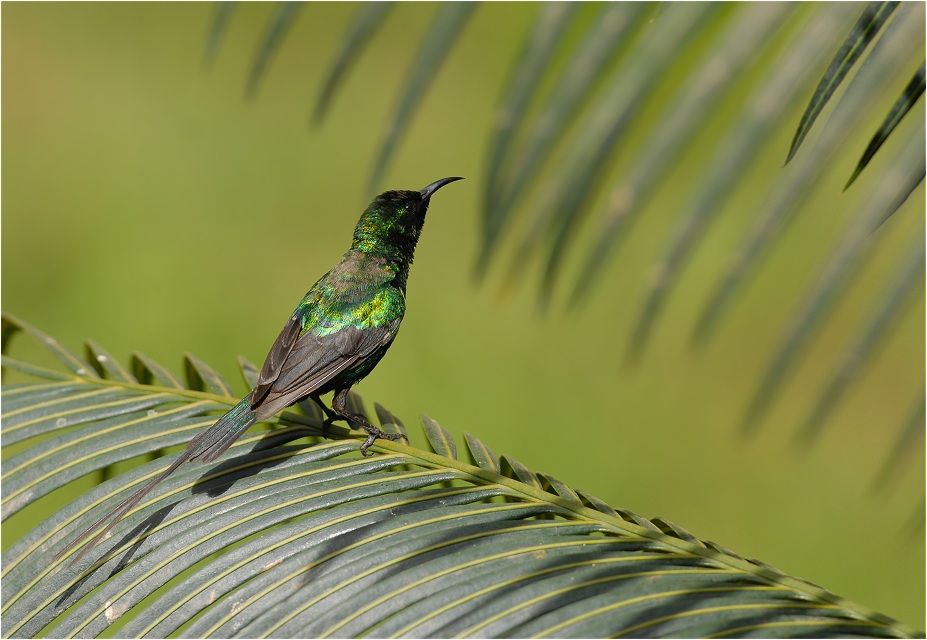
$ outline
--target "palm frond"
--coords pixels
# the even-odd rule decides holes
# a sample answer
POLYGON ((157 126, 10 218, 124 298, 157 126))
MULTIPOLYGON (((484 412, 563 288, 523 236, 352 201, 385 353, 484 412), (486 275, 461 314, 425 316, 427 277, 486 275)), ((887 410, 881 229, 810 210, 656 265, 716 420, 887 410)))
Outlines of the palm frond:
POLYGON ((925 88, 925 77, 927 70, 924 63, 922 63, 878 130, 870 141, 854 171, 843 190, 846 190, 855 180, 869 163, 884 143, 914 105, 923 93, 925 88))
POLYGON ((321 122, 324 117, 337 89, 351 67, 394 6, 394 2, 374 2, 362 4, 357 13, 343 40, 320 90, 313 116, 313 121, 317 124, 321 122))
POLYGON ((663 184, 661 180, 683 154, 687 145, 697 134, 705 119, 724 97, 725 91, 762 50, 768 39, 774 36, 776 28, 781 28, 787 13, 785 5, 765 4, 762 11, 740 11, 733 17, 730 25, 723 31, 673 100, 669 101, 658 119, 661 123, 644 152, 610 190, 605 211, 599 224, 596 242, 585 259, 583 270, 577 279, 570 301, 571 306, 584 300, 601 274, 607 258, 626 235, 634 219, 645 207, 663 184))
POLYGON ((843 292, 873 243, 878 241, 881 236, 875 232, 887 219, 893 215, 923 181, 925 174, 923 151, 924 129, 921 123, 920 135, 912 137, 899 153, 902 157, 892 165, 893 169, 877 187, 869 199, 863 202, 843 233, 826 264, 821 270, 786 330, 747 410, 742 424, 745 431, 756 428, 792 367, 804 352, 802 348, 809 340, 837 299, 843 292))
POLYGON ((635 43, 635 48, 623 60, 624 64, 616 68, 614 78, 621 78, 609 84, 604 94, 592 108, 592 113, 583 121, 564 154, 559 176, 554 181, 527 232, 522 234, 519 249, 509 271, 510 282, 517 277, 526 262, 519 257, 533 254, 544 242, 548 244, 539 293, 540 307, 545 308, 549 305, 566 251, 596 190, 600 186, 611 156, 620 140, 628 134, 630 125, 639 114, 660 80, 678 60, 679 52, 694 40, 699 31, 722 11, 719 5, 674 5, 659 16, 660 24, 659 34, 652 29, 635 43))
MULTIPOLYGON (((800 89, 810 78, 811 70, 805 61, 819 57, 826 49, 828 40, 816 36, 831 28, 833 17, 816 13, 783 51, 762 85, 747 101, 738 120, 731 125, 725 135, 717 144, 717 150, 694 195, 680 214, 664 256, 654 265, 645 301, 628 341, 626 352, 629 362, 638 360, 647 344, 653 327, 669 290, 680 277, 683 266, 711 222, 718 214, 724 201, 743 180, 756 156, 756 149, 766 146, 780 115, 797 96, 800 89)), ((609 212, 611 217, 627 218, 628 211, 609 212)))
MULTIPOLYGON (((508 232, 514 239, 502 285, 508 291, 524 280, 534 264, 540 267, 539 307, 549 307, 588 219, 597 214, 589 248, 583 254, 567 305, 576 306, 598 289, 609 295, 613 287, 601 282, 609 262, 626 242, 636 221, 653 209, 651 202, 673 185, 687 151, 711 128, 712 153, 685 177, 693 195, 684 199, 645 282, 642 302, 626 339, 626 362, 636 362, 650 345, 669 301, 706 236, 732 207, 733 196, 747 182, 766 194, 751 207, 737 209, 749 228, 705 301, 693 327, 693 345, 706 348, 792 220, 801 215, 821 215, 808 204, 819 195, 835 159, 849 152, 850 134, 865 128, 900 73, 923 59, 922 4, 873 1, 865 5, 838 3, 823 5, 671 5, 657 10, 643 3, 612 3, 596 7, 551 3, 541 6, 511 69, 490 132, 484 174, 480 247, 475 266, 477 278, 484 278, 508 232), (757 178, 757 165, 772 148, 785 114, 802 113, 787 154, 787 168, 757 178), (720 128, 711 121, 720 112, 731 114, 720 128)), ((426 90, 470 17, 472 3, 453 3, 440 9, 424 35, 373 165, 370 182, 372 191, 383 175, 426 90)), ((326 105, 344 68, 360 53, 386 10, 361 6, 321 89, 317 113, 326 105)), ((853 183, 923 92, 923 63, 872 137, 849 181, 853 183)), ((880 178, 862 188, 859 196, 888 211, 893 197, 877 187, 895 171, 917 170, 917 166, 893 166, 911 158, 901 154, 879 166, 880 178)), ((775 394, 781 376, 767 372, 745 422, 755 422, 775 394)), ((793 345, 796 358, 807 349, 809 333, 793 345)), ((825 309, 827 300, 807 301, 808 308, 825 309)), ((847 210, 845 203, 835 203, 835 211, 847 210)), ((908 134, 924 135, 908 124, 908 134)), ((782 381, 792 368, 782 365, 782 381)))
POLYGON ((817 437, 840 398, 863 369, 880 345, 889 334, 891 327, 905 308, 907 302, 911 301, 915 292, 923 289, 923 279, 925 264, 925 247, 922 233, 914 236, 909 247, 887 285, 881 300, 873 311, 851 346, 846 349, 814 407, 798 433, 801 442, 806 443, 817 437))
POLYGON ((228 27, 229 21, 237 4, 230 1, 222 1, 216 3, 213 20, 210 29, 203 55, 203 66, 207 68, 211 67, 217 54, 222 39, 228 27))
MULTIPOLYGON (((506 208, 500 206, 503 196, 501 187, 503 164, 519 125, 524 119, 530 102, 559 45, 576 13, 577 7, 575 3, 552 2, 546 4, 538 13, 532 30, 519 55, 519 60, 513 67, 514 76, 507 82, 507 90, 496 113, 492 128, 491 147, 486 165, 483 210, 483 245, 477 271, 478 275, 483 274, 493 246, 504 223, 506 208)), ((609 29, 609 42, 615 42, 620 39, 609 29)), ((603 15, 604 20, 608 21, 608 15, 603 15)), ((592 38, 598 44, 599 38, 592 38)))
MULTIPOLYGON (((880 492, 887 491, 899 475, 899 471, 905 467, 905 461, 911 457, 913 453, 923 449, 925 416, 927 418, 927 398, 924 393, 913 403, 899 436, 894 446, 882 465, 882 470, 872 483, 873 491, 880 492)), ((924 526, 924 507, 923 502, 912 519, 916 522, 916 527, 922 530, 924 526)))
POLYGON ((411 66, 397 105, 386 131, 368 183, 369 191, 374 193, 380 183, 389 161, 410 120, 420 103, 424 94, 436 76, 442 64, 477 6, 475 2, 454 2, 441 5, 421 42, 420 49, 411 66))
POLYGON ((897 7, 900 2, 870 2, 865 9, 843 44, 835 55, 815 91, 802 117, 792 142, 786 162, 792 159, 826 104, 867 47, 877 36, 881 28, 897 7))
MULTIPOLYGON (((874 45, 872 53, 865 58, 842 99, 828 118, 816 140, 784 170, 781 177, 770 184, 752 218, 752 225, 732 255, 725 270, 705 304, 693 332, 693 343, 701 347, 706 346, 732 305, 787 227, 798 214, 805 213, 803 206, 814 194, 833 158, 840 153, 846 141, 847 132, 861 127, 867 115, 876 105, 886 78, 907 59, 919 36, 911 22, 907 7, 901 7, 897 20, 892 21, 886 29, 885 36, 874 45)), ((825 23, 805 34, 808 40, 821 39, 835 27, 825 23)))
MULTIPOLYGON (((300 2, 283 2, 278 4, 255 55, 249 75, 245 91, 246 98, 252 98, 256 95, 258 87, 265 74, 267 66, 282 44, 287 33, 304 3, 300 2)), ((217 20, 221 17, 217 15, 217 20)))
POLYGON ((581 107, 605 76, 608 68, 620 57, 626 55, 647 17, 653 13, 653 9, 643 4, 620 5, 609 3, 604 5, 583 33, 581 41, 570 55, 546 101, 538 106, 539 112, 536 117, 511 124, 521 129, 525 139, 521 150, 509 151, 503 155, 498 141, 492 140, 493 156, 498 155, 500 163, 507 156, 513 156, 489 177, 485 188, 481 247, 476 270, 478 277, 484 275, 497 243, 501 240, 502 233, 517 211, 517 204, 545 162, 549 160, 558 141, 562 140, 581 111, 581 107))
MULTIPOLYGON (((13 544, 3 555, 3 636, 12 637, 119 635, 144 636, 350 637, 371 634, 409 637, 551 635, 563 637, 595 637, 627 634, 694 636, 758 633, 778 636, 863 635, 870 637, 913 637, 918 632, 763 564, 743 558, 664 519, 648 520, 608 505, 545 474, 535 474, 507 457, 498 457, 472 434, 464 439, 470 462, 461 459, 443 427, 425 419, 431 452, 380 440, 369 459, 358 455, 360 442, 345 429, 332 429, 337 440, 318 442, 319 420, 286 412, 270 422, 274 428, 243 438, 213 466, 186 465, 128 514, 106 539, 73 566, 48 559, 97 514, 172 461, 173 453, 121 474, 68 503, 13 544)), ((88 362, 66 358, 65 373, 40 368, 4 354, 4 366, 39 380, 3 386, 3 448, 15 440, 21 449, 4 464, 4 518, 14 517, 70 480, 145 452, 180 444, 235 399, 189 387, 146 385, 127 374, 130 368, 105 368, 101 377, 88 362)), ((4 315, 5 328, 24 331, 55 354, 64 348, 20 320, 4 315)), ((392 414, 378 407, 381 421, 392 414)), ((88 353, 104 353, 95 344, 88 353)))

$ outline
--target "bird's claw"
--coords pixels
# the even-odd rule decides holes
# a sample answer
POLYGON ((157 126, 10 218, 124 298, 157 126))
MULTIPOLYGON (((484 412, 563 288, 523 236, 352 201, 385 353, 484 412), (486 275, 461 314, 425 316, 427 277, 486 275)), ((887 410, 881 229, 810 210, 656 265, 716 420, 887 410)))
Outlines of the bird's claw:
POLYGON ((404 439, 408 445, 409 441, 406 435, 402 433, 391 433, 383 431, 370 423, 364 416, 346 412, 340 412, 337 408, 322 422, 322 436, 327 438, 327 428, 336 420, 343 420, 347 422, 351 428, 360 428, 367 432, 367 438, 360 448, 362 455, 366 456, 371 455, 368 451, 369 447, 372 446, 377 439, 384 439, 392 441, 404 439))
POLYGON ((368 434, 367 439, 361 447, 360 450, 363 456, 371 455, 368 452, 369 447, 378 439, 384 439, 394 441, 402 439, 409 443, 407 436, 402 433, 393 433, 385 432, 372 425, 364 425, 364 429, 368 434))

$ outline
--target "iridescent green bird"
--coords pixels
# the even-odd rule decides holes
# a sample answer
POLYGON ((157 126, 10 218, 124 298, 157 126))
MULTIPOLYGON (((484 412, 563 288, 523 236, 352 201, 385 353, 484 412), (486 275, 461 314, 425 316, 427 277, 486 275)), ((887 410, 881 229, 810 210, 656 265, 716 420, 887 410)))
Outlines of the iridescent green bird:
POLYGON ((74 560, 79 558, 98 541, 151 490, 186 461, 210 462, 216 459, 255 422, 265 419, 304 398, 311 398, 326 412, 326 423, 336 420, 348 420, 361 426, 368 435, 360 450, 364 456, 377 438, 395 440, 403 436, 381 431, 362 416, 348 412, 345 403, 350 388, 370 373, 386 352, 396 336, 405 311, 406 282, 431 196, 444 185, 463 178, 449 177, 437 181, 418 191, 388 191, 377 196, 363 213, 355 229, 351 246, 336 266, 315 283, 296 308, 267 355, 256 386, 245 398, 210 427, 192 439, 173 464, 92 525, 56 556, 62 556, 84 540, 106 521, 112 520, 74 560), (320 395, 334 391, 330 410, 321 402, 320 395))

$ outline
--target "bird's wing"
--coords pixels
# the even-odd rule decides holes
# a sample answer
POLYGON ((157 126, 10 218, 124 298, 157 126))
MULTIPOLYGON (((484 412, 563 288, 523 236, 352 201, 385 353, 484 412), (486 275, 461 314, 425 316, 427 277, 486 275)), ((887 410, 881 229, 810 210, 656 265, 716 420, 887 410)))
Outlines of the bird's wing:
POLYGON ((252 406, 264 398, 279 375, 290 353, 296 344, 300 332, 303 326, 298 313, 294 313, 276 339, 267 356, 259 376, 258 382, 251 394, 250 401, 252 406))
POLYGON ((264 381, 265 388, 258 405, 252 396, 252 406, 261 418, 271 414, 322 388, 340 373, 360 365, 384 346, 389 344, 395 336, 399 325, 398 321, 389 325, 358 328, 349 326, 321 336, 309 330, 299 337, 288 352, 274 379, 264 381))

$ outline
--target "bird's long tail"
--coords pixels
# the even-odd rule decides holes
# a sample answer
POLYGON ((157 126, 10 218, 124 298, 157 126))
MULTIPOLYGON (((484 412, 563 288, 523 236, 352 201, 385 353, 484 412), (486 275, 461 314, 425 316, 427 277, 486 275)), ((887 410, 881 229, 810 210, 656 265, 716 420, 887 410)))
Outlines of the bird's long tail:
POLYGON ((191 440, 180 455, 168 468, 146 483, 121 503, 96 521, 55 556, 56 561, 87 539, 98 527, 110 521, 70 563, 75 563, 98 542, 148 493, 182 464, 192 460, 203 462, 213 461, 228 449, 235 440, 256 421, 256 416, 252 410, 247 397, 211 426, 191 440))
POLYGON ((249 401, 249 395, 217 421, 213 426, 198 435, 188 443, 185 453, 189 453, 189 459, 204 462, 212 462, 228 449, 235 440, 256 421, 256 414, 252 411, 249 401))

